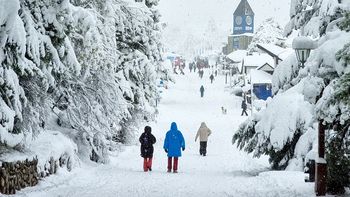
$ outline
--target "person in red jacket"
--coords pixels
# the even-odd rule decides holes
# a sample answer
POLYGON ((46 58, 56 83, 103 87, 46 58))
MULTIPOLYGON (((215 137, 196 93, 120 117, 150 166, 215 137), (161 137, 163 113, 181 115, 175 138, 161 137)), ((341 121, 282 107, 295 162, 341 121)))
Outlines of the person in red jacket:
POLYGON ((154 149, 152 145, 156 143, 156 139, 154 135, 152 134, 151 133, 151 128, 150 126, 146 126, 144 129, 144 131, 141 135, 139 139, 139 140, 141 144, 141 157, 145 158, 144 159, 143 168, 145 172, 150 171, 152 171, 152 161, 154 149))

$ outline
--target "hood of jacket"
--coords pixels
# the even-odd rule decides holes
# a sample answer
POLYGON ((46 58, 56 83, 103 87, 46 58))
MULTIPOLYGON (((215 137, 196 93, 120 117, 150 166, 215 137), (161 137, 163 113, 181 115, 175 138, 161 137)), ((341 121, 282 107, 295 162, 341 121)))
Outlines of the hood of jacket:
POLYGON ((170 130, 173 131, 177 131, 178 130, 177 125, 174 121, 173 123, 172 121, 170 130))
POLYGON ((150 134, 151 134, 151 130, 152 130, 150 126, 146 126, 144 130, 145 133, 150 134))
POLYGON ((207 128, 207 127, 205 123, 206 122, 202 122, 200 128, 207 128))

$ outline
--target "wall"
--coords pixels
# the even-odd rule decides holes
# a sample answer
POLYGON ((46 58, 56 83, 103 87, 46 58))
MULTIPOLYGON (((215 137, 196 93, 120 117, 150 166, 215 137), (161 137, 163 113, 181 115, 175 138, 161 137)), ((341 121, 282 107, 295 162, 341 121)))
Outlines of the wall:
POLYGON ((70 157, 67 157, 64 153, 57 161, 52 157, 47 161, 42 168, 38 167, 38 158, 33 158, 30 162, 28 159, 24 161, 8 162, 2 162, 0 169, 0 193, 5 194, 14 194, 19 190, 23 188, 37 185, 40 179, 56 173, 58 168, 66 166, 68 170, 71 170, 71 164, 70 157))

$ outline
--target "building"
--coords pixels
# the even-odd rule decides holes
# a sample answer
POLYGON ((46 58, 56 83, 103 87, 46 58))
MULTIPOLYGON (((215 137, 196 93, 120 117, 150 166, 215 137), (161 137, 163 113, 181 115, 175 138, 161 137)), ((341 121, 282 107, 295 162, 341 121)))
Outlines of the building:
POLYGON ((274 44, 257 44, 257 47, 263 52, 271 56, 274 60, 274 67, 275 67, 282 61, 288 57, 289 55, 294 53, 294 50, 290 48, 283 48, 274 44))
POLYGON ((244 33, 246 34, 236 35, 229 35, 228 38, 228 43, 231 43, 228 46, 227 50, 231 52, 235 50, 246 50, 251 42, 253 37, 254 36, 250 33, 244 33))
POLYGON ((240 69, 242 74, 250 75, 249 74, 251 70, 257 70, 260 68, 259 70, 268 71, 269 71, 267 67, 272 67, 274 68, 273 58, 271 58, 268 54, 264 53, 258 54, 260 53, 253 53, 253 54, 245 56, 242 61, 242 68, 240 69))
POLYGON ((272 97, 272 75, 260 70, 252 70, 250 73, 250 79, 252 91, 254 95, 253 94, 253 99, 266 100, 267 100, 268 97, 272 97))
POLYGON ((228 42, 224 49, 226 49, 222 52, 227 55, 235 50, 246 50, 251 42, 253 37, 254 29, 254 13, 247 0, 241 0, 234 13, 233 14, 233 34, 228 36, 228 42))
POLYGON ((238 6, 235 11, 233 15, 233 35, 239 35, 247 33, 254 33, 254 13, 249 4, 247 0, 241 0, 240 4, 238 6))
POLYGON ((257 70, 266 71, 264 72, 268 73, 272 75, 274 71, 275 67, 274 67, 268 63, 267 62, 261 66, 257 68, 257 70))

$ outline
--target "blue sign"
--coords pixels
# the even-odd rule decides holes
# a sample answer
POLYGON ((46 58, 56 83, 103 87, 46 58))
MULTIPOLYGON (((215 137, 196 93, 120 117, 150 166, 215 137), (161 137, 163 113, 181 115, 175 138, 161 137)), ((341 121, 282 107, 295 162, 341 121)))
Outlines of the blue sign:
POLYGON ((254 15, 250 15, 236 16, 234 14, 233 19, 234 17, 233 32, 234 35, 248 33, 254 33, 254 15))
POLYGON ((272 91, 270 86, 272 85, 270 84, 254 84, 253 88, 253 92, 256 96, 259 99, 263 100, 267 100, 268 97, 272 97, 272 91))

